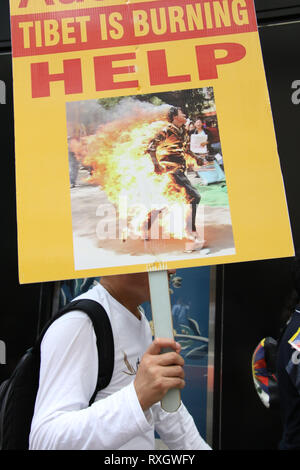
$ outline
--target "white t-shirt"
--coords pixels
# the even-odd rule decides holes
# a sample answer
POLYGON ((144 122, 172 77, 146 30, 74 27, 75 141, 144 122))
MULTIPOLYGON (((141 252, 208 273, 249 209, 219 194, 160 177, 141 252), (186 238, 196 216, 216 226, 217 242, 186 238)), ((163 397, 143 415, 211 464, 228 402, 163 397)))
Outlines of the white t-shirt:
POLYGON ((94 403, 89 407, 89 401, 96 386, 98 371, 98 354, 95 335, 91 320, 85 313, 78 311, 67 313, 52 324, 46 332, 41 345, 40 381, 30 435, 30 450, 68 450, 72 449, 83 450, 151 450, 155 449, 154 428, 158 432, 161 438, 170 449, 181 450, 211 449, 200 436, 192 418, 182 403, 177 413, 165 413, 158 402, 144 413, 139 403, 133 383, 139 362, 152 340, 150 325, 142 312, 141 321, 118 302, 100 285, 100 284, 78 298, 88 298, 98 301, 105 309, 111 321, 115 348, 115 359, 113 376, 109 385, 98 393, 94 403))
POLYGON ((191 135, 190 139, 191 141, 190 145, 191 151, 197 154, 205 154, 208 152, 207 147, 206 145, 202 147, 201 143, 208 141, 208 137, 204 130, 201 130, 201 131, 191 135))

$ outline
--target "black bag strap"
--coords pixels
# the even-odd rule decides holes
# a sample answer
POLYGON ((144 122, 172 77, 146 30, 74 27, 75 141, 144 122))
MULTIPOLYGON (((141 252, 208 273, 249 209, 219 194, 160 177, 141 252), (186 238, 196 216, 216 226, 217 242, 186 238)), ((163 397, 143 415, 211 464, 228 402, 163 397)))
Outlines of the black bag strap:
POLYGON ((69 303, 64 307, 54 316, 50 320, 43 329, 36 343, 35 348, 40 352, 40 346, 45 333, 51 324, 60 317, 69 312, 75 310, 80 310, 87 314, 91 320, 95 331, 98 353, 98 376, 96 388, 90 400, 90 405, 94 400, 98 391, 106 387, 110 382, 114 366, 114 348, 113 335, 110 321, 106 312, 102 305, 95 301, 90 299, 79 299, 69 303))

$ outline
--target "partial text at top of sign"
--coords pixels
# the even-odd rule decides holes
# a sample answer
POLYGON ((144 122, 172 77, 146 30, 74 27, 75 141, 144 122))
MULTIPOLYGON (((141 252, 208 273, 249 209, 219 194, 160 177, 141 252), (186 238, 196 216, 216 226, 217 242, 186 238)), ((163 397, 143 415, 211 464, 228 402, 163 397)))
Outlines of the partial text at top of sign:
POLYGON ((84 0, 75 3, 69 2, 54 3, 54 0, 45 0, 44 8, 42 12, 43 1, 18 0, 20 9, 11 17, 13 36, 13 51, 14 57, 39 55, 80 50, 86 50, 161 42, 212 36, 226 35, 253 31, 257 29, 255 13, 252 1, 248 0, 227 0, 210 2, 193 0, 185 2, 178 0, 160 2, 157 6, 153 1, 112 5, 99 4, 99 1, 94 0, 95 7, 91 8, 91 0, 85 3, 88 7, 78 9, 78 5, 85 6, 84 0), (76 9, 62 9, 66 4, 73 5, 76 9), (37 6, 34 12, 30 11, 33 3, 37 6))

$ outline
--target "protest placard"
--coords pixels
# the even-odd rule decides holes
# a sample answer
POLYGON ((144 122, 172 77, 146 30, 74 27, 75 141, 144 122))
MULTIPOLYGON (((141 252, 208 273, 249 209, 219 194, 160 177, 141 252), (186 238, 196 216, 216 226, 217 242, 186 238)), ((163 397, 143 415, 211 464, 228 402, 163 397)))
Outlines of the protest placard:
POLYGON ((10 0, 13 62, 16 175, 19 264, 20 283, 39 282, 121 273, 160 270, 293 256, 293 244, 257 28, 253 0, 133 0, 10 0), (191 152, 191 135, 207 134, 207 142, 202 138, 195 139, 206 151, 191 152))

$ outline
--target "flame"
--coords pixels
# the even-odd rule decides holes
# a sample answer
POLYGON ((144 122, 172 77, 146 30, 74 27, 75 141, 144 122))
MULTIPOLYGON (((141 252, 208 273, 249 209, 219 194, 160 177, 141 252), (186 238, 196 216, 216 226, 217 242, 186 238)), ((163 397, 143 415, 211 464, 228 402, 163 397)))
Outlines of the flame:
MULTIPOLYGON (((74 150, 77 156, 81 160, 83 165, 93 168, 88 181, 92 184, 98 184, 105 192, 109 201, 116 206, 120 213, 125 211, 120 207, 125 200, 131 217, 131 227, 136 235, 144 236, 145 226, 149 212, 155 210, 159 212, 166 211, 174 204, 188 205, 184 188, 173 183, 168 172, 158 175, 154 171, 153 163, 147 149, 152 138, 169 123, 166 120, 166 106, 158 106, 142 107, 138 105, 133 107, 129 117, 114 119, 110 122, 100 125, 95 133, 81 138, 80 146, 74 150)), ((184 231, 184 223, 181 223, 182 228, 170 228, 169 224, 165 224, 165 229, 169 231, 172 237, 182 238, 184 231)), ((159 159, 163 151, 157 148, 157 158, 159 159)), ((163 219, 160 224, 164 224, 163 219)))

